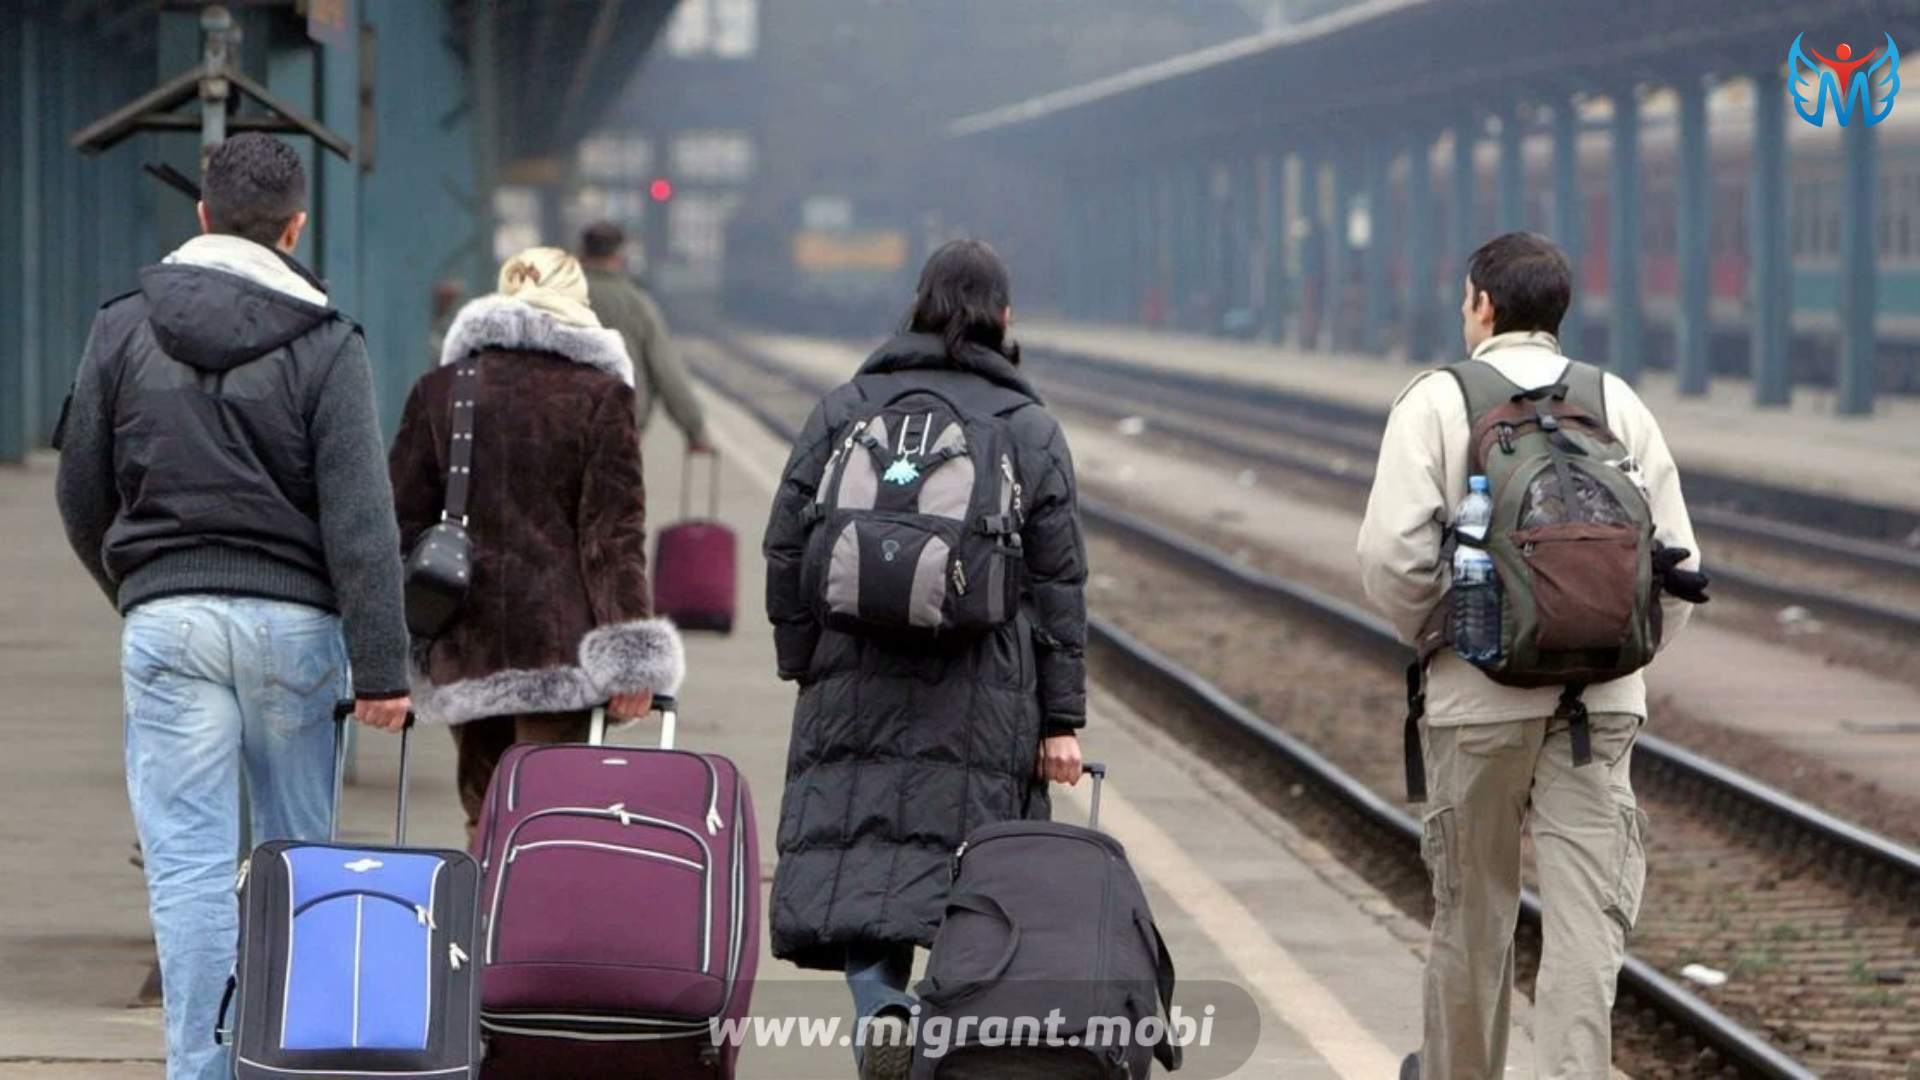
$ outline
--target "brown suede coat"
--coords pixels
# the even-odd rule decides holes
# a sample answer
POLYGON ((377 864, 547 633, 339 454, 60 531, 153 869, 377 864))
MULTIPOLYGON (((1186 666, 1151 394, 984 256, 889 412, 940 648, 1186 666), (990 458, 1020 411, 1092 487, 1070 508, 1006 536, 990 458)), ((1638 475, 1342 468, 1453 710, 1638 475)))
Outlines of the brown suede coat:
POLYGON ((631 369, 616 333, 571 327, 519 302, 488 296, 469 305, 450 329, 441 367, 419 380, 409 397, 389 461, 402 543, 407 545, 439 518, 443 506, 456 362, 477 356, 478 374, 468 526, 474 543, 474 576, 467 602, 450 627, 424 651, 416 647, 415 709, 426 722, 457 723, 481 717, 580 709, 603 703, 613 694, 641 690, 670 691, 679 678, 679 643, 670 626, 650 618, 642 464, 637 443, 631 369))

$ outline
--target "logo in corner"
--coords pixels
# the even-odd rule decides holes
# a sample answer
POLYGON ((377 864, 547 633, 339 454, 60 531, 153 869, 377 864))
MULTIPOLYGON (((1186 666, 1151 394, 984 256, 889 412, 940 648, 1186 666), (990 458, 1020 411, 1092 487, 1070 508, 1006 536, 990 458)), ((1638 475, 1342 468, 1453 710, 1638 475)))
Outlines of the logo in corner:
POLYGON ((1839 43, 1831 59, 1803 46, 1804 33, 1796 37, 1788 53, 1789 85, 1797 113, 1809 124, 1823 128, 1829 102, 1840 127, 1848 126, 1857 112, 1864 126, 1874 126, 1889 115, 1899 88, 1899 53, 1890 35, 1885 35, 1885 45, 1855 60, 1851 46, 1839 43))

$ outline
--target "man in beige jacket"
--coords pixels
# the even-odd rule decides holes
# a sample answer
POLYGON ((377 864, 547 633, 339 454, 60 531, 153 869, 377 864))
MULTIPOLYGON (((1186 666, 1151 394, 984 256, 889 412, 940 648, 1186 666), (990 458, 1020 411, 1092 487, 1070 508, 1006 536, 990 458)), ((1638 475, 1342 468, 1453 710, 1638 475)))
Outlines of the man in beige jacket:
MULTIPOLYGON (((1518 689, 1500 685, 1448 649, 1434 655, 1428 671, 1428 711, 1421 728, 1428 790, 1423 846, 1436 900, 1424 986, 1423 1050, 1406 1061, 1401 1076, 1440 1080, 1491 1080, 1504 1074, 1513 976, 1513 939, 1520 895, 1522 832, 1530 823, 1545 914, 1544 943, 1535 999, 1536 1076, 1593 1080, 1610 1074, 1610 1013, 1628 932, 1638 912, 1645 873, 1645 816, 1637 806, 1629 775, 1632 746, 1646 715, 1646 687, 1640 673, 1587 687, 1592 763, 1576 767, 1567 721, 1554 719, 1560 688, 1518 689)), ((1415 641, 1449 585, 1443 531, 1468 489, 1469 419, 1460 384, 1442 372, 1426 372, 1412 382, 1392 407, 1357 548, 1366 592, 1408 643, 1415 641)), ((1513 232, 1487 243, 1470 260, 1461 317, 1468 351, 1524 391, 1560 382, 1567 363, 1554 336, 1571 299, 1571 269, 1564 255, 1542 236, 1513 232)), ((1606 374, 1602 388, 1607 422, 1638 464, 1659 540, 1671 549, 1697 550, 1676 467, 1653 416, 1626 382, 1606 374)), ((1671 640, 1686 621, 1689 605, 1663 596, 1664 640, 1671 640)), ((1689 572, 1698 562, 1690 553, 1680 566, 1689 572)))

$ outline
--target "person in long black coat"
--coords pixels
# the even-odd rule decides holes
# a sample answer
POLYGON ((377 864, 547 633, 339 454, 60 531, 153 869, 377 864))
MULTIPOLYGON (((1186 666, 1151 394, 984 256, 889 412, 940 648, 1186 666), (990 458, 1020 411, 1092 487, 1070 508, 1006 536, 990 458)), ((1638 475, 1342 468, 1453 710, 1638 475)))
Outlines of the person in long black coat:
POLYGON ((1048 816, 1047 782, 1077 783, 1082 769, 1076 732, 1085 724, 1086 561, 1073 466, 1063 432, 1018 368, 1018 350, 1007 339, 1009 275, 987 244, 957 240, 934 253, 923 273, 906 331, 874 352, 854 378, 821 400, 797 441, 775 498, 764 546, 780 677, 799 684, 780 820, 770 917, 773 953, 804 967, 846 971, 860 1017, 904 1016, 914 947, 928 945, 942 919, 954 852, 969 832, 990 822, 1048 816), (1029 400, 1006 414, 1025 511, 1020 530, 1025 578, 1018 617, 983 637, 933 645, 861 636, 825 629, 801 581, 815 497, 833 447, 849 426, 898 392, 918 379, 959 397, 984 387, 1004 401, 1008 390, 1029 400))

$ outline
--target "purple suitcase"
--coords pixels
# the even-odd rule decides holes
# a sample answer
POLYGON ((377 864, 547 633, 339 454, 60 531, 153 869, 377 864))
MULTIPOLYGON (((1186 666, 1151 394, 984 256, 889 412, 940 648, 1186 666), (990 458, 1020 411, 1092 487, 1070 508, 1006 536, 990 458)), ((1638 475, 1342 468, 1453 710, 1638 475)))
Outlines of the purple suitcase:
POLYGON ((600 745, 604 714, 596 712, 593 745, 517 745, 503 756, 490 787, 475 845, 482 860, 481 1023, 488 1045, 482 1075, 490 1080, 507 1077, 731 1078, 739 1048, 713 1046, 710 1020, 746 1016, 759 953, 760 873, 755 821, 748 786, 732 762, 721 756, 671 749, 675 716, 673 699, 655 696, 663 717, 661 750, 600 745))
POLYGON ((715 451, 709 482, 709 513, 706 519, 694 519, 691 512, 692 454, 684 459, 681 495, 681 520, 659 533, 652 570, 654 613, 672 619, 679 629, 731 633, 736 606, 737 544, 734 531, 719 520, 719 457, 715 451))

